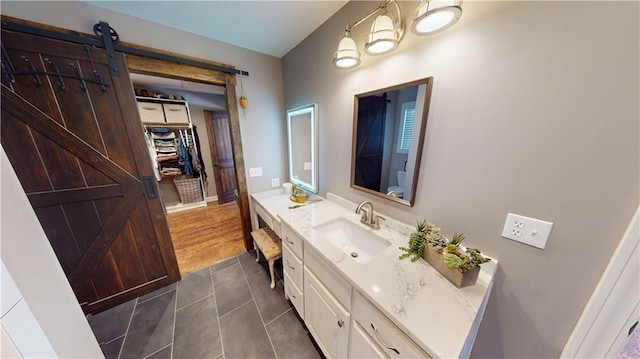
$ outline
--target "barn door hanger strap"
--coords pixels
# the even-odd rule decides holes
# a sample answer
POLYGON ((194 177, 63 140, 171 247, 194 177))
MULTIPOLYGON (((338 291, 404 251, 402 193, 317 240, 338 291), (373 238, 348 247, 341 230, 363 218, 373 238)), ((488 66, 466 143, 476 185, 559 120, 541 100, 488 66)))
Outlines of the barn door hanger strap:
POLYGON ((1 70, 3 75, 9 82, 16 83, 16 76, 31 76, 33 84, 37 86, 42 86, 42 80, 40 76, 51 76, 55 78, 55 83, 61 90, 65 90, 67 87, 64 81, 64 78, 79 80, 81 90, 87 91, 86 82, 97 84, 104 93, 108 85, 103 82, 101 77, 94 68, 93 70, 96 80, 84 78, 81 72, 79 65, 75 63, 68 63, 69 67, 73 70, 73 74, 69 74, 62 72, 55 62, 51 59, 47 57, 43 59, 52 71, 38 71, 32 60, 27 56, 23 55, 19 58, 24 61, 29 70, 27 71, 16 71, 4 46, 2 46, 2 60, 0 63, 1 70))
POLYGON ((119 75, 119 69, 118 64, 115 53, 115 43, 119 40, 119 36, 115 30, 107 23, 103 21, 98 22, 100 23, 95 24, 93 28, 94 34, 102 39, 106 51, 110 69, 113 75, 119 75))

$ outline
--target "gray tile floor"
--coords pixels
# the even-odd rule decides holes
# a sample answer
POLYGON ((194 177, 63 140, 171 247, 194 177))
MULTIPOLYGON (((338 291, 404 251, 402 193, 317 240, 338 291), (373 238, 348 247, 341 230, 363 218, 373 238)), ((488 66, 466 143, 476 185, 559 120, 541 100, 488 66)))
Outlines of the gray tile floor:
POLYGON ((88 317, 89 323, 107 359, 150 358, 156 359, 175 358, 318 358, 322 357, 290 303, 285 299, 282 281, 278 281, 274 291, 269 288, 269 275, 265 265, 257 264, 252 253, 244 253, 182 277, 181 281, 105 311, 88 317))

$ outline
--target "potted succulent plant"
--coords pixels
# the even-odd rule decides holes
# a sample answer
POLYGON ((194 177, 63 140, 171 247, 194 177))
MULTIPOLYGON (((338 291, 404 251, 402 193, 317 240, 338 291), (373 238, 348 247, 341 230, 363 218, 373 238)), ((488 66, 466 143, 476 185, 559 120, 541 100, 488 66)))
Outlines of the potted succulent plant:
POLYGON ((411 234, 408 247, 399 247, 404 253, 398 258, 403 259, 411 257, 412 263, 422 258, 458 288, 474 285, 480 270, 480 264, 490 261, 490 259, 483 256, 479 250, 474 248, 465 248, 460 245, 465 238, 463 234, 456 234, 449 240, 442 235, 440 229, 433 224, 425 220, 416 224, 416 232, 411 234))

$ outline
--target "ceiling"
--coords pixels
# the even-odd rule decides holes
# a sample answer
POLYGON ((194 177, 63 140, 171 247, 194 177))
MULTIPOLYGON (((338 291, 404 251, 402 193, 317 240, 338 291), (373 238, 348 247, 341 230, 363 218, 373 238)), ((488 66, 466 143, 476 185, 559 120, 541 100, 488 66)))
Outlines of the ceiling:
POLYGON ((247 1, 243 0, 227 1, 95 1, 85 0, 87 3, 120 13, 132 16, 217 40, 254 51, 281 58, 302 41, 343 6, 349 0, 304 0, 282 1, 247 1))

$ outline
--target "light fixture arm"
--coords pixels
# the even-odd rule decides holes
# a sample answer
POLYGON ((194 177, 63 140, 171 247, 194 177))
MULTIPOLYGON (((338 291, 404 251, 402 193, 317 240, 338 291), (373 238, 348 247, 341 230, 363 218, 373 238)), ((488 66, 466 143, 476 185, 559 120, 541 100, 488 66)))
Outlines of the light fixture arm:
POLYGON ((363 23, 381 10, 387 7, 390 3, 394 3, 397 13, 397 17, 394 21, 397 29, 399 29, 398 40, 401 40, 404 34, 404 27, 402 22, 402 18, 399 6, 396 0, 387 0, 382 4, 375 8, 369 13, 352 25, 347 25, 346 32, 350 33, 352 29, 363 23))

